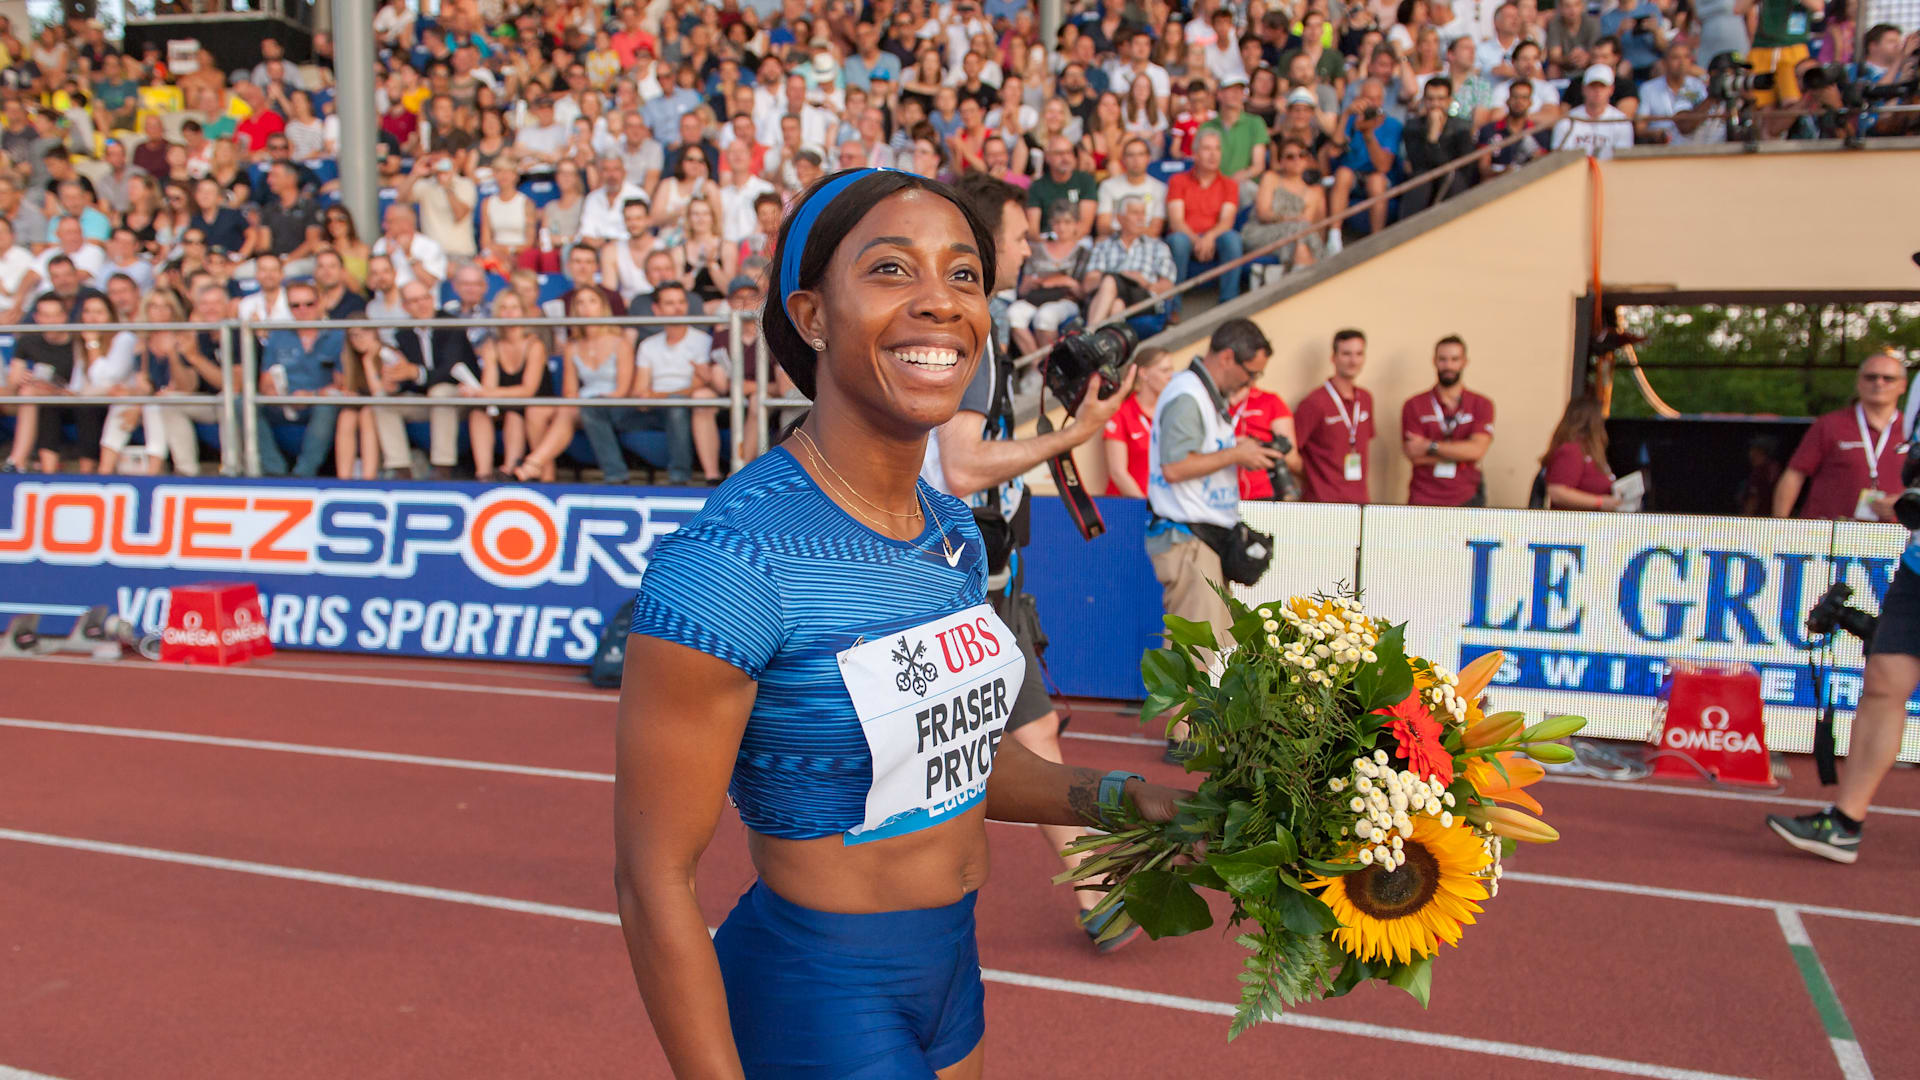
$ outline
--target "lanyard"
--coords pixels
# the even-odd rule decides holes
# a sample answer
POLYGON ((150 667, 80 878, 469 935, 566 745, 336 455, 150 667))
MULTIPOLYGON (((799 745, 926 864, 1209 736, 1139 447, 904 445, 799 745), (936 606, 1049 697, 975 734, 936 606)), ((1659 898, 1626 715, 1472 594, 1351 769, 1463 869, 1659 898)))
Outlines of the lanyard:
POLYGON ((1878 444, 1872 442, 1862 406, 1856 402, 1855 413, 1864 452, 1867 456, 1867 461, 1870 483, 1877 485, 1878 461, 1888 442, 1896 420, 1891 418, 1881 433, 1878 444))
POLYGON ((1461 422, 1456 416, 1449 416, 1437 396, 1437 392, 1430 395, 1435 408, 1434 418, 1441 430, 1442 435, 1450 439, 1452 434, 1461 422))
POLYGON ((1357 431, 1356 418, 1359 414, 1360 408, 1356 395, 1356 406, 1354 416, 1350 417, 1344 406, 1344 402, 1335 390, 1330 381, 1323 383, 1323 388, 1334 402, 1338 415, 1349 431, 1349 439, 1350 447, 1357 447, 1357 431))

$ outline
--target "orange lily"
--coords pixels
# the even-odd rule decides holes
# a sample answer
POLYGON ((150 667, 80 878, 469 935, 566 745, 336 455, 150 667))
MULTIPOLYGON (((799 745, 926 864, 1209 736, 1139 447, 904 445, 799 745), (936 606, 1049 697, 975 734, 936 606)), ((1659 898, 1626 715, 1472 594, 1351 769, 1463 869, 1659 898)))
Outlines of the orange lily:
POLYGON ((1499 802, 1505 802, 1526 808, 1534 813, 1544 812, 1541 804, 1522 789, 1540 780, 1545 774, 1543 767, 1517 752, 1505 752, 1495 755, 1507 772, 1504 776, 1493 764, 1482 758, 1466 758, 1466 774, 1476 791, 1483 797, 1499 802))
POLYGON ((1559 837, 1558 831, 1536 818, 1507 807, 1494 807, 1486 812, 1488 828, 1497 835, 1522 842, 1541 843, 1556 841, 1559 837))
POLYGON ((1499 744, 1515 736, 1526 726, 1524 713, 1515 711, 1488 716, 1480 715, 1477 706, 1469 708, 1466 728, 1463 739, 1463 746, 1469 750, 1499 744))
POLYGON ((1504 661, 1504 652, 1496 651, 1484 655, 1469 664, 1457 674, 1455 690, 1459 697, 1468 702, 1477 702, 1504 661))

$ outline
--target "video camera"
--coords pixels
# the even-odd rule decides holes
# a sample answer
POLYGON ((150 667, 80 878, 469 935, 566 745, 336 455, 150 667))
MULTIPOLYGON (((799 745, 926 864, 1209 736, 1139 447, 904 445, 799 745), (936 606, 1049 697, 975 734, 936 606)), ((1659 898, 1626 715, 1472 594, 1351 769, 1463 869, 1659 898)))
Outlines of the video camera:
MULTIPOLYGON (((1105 399, 1118 391, 1139 339, 1132 329, 1123 323, 1065 335, 1055 344, 1041 365, 1044 387, 1069 411, 1076 409, 1090 391, 1105 399), (1097 377, 1100 385, 1092 386, 1097 377)), ((1083 539, 1090 540, 1105 533, 1104 521, 1068 452, 1049 459, 1047 465, 1061 497, 1083 539)), ((1043 433, 1052 429, 1043 407, 1035 427, 1043 433)))

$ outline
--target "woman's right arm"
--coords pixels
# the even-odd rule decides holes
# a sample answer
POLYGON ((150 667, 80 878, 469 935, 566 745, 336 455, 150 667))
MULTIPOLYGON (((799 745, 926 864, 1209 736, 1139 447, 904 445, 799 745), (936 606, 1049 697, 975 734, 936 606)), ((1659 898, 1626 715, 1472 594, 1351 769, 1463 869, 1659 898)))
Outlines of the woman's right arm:
POLYGON ((1125 440, 1107 437, 1103 441, 1109 477, 1121 496, 1133 498, 1146 498, 1145 493, 1141 491, 1128 470, 1128 447, 1125 440))
POLYGON ((623 932, 638 987, 657 1036, 676 1078, 740 1078, 744 1073, 733 1041, 719 964, 696 896, 695 871, 723 811, 728 781, 757 686, 739 667, 689 647, 637 634, 628 638, 623 684, 636 692, 622 695, 616 741, 616 885, 623 932))

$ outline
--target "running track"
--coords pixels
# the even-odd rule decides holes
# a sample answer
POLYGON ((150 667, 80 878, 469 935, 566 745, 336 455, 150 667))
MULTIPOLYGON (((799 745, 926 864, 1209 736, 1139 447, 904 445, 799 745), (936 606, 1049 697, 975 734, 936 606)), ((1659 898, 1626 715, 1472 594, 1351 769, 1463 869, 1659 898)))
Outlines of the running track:
MULTIPOLYGON (((612 697, 565 672, 426 661, 376 661, 294 655, 232 672, 62 660, 0 660, 0 1080, 197 1077, 666 1077, 634 987, 612 911, 610 799, 612 697)), ((988 1075, 1001 1078, 1342 1077, 1395 1068, 1427 1078, 1650 1076, 1679 1079, 1920 1076, 1910 969, 1920 954, 1920 905, 1912 889, 1920 839, 1920 775, 1902 769, 1885 785, 1861 863, 1844 868, 1789 853, 1759 826, 1762 813, 1820 798, 1802 759, 1785 796, 1723 795, 1692 788, 1555 780, 1537 788, 1564 841, 1522 851, 1481 925, 1442 958, 1430 1011, 1393 989, 1371 988, 1224 1042, 1240 950, 1218 931, 1092 956, 1034 830, 993 823, 994 872, 978 911, 988 977, 988 1075)), ((1128 719, 1081 708, 1066 747, 1072 761, 1178 779, 1128 719)), ((700 899, 716 926, 751 879, 738 819, 726 819, 700 872, 700 899)))

